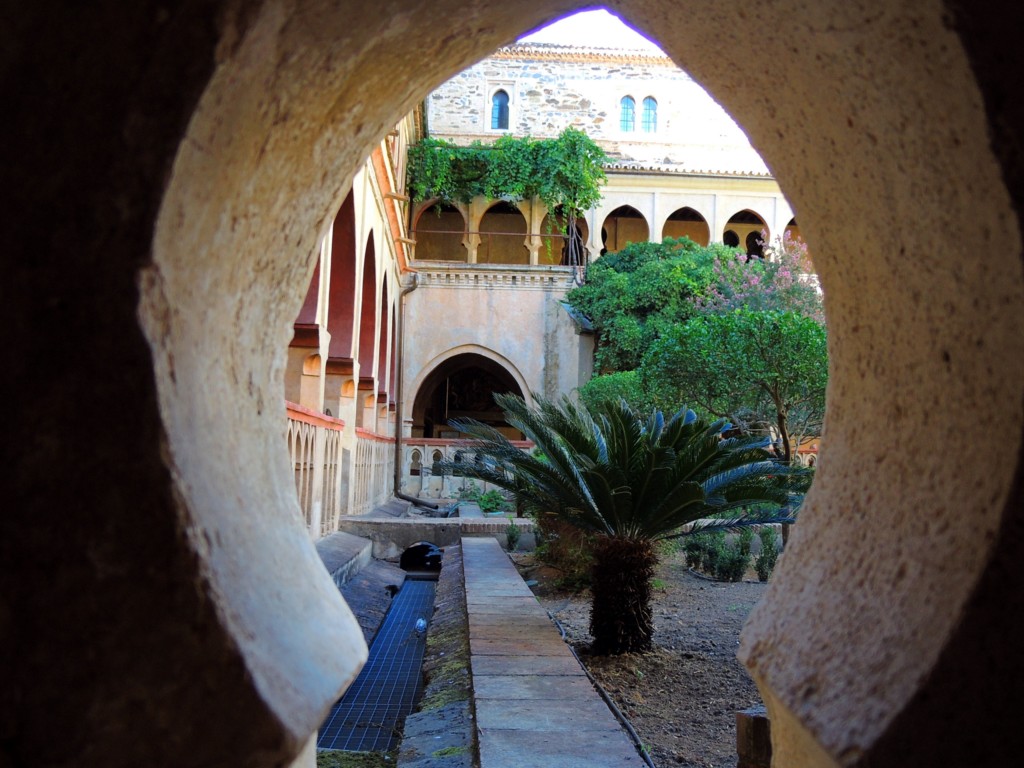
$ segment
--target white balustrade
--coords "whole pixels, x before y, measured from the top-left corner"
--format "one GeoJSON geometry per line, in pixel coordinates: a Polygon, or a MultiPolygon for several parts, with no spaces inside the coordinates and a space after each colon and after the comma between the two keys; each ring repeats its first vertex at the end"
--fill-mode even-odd
{"type": "Polygon", "coordinates": [[[312,538],[318,538],[336,530],[344,501],[342,497],[343,464],[342,459],[342,432],[345,422],[287,402],[288,417],[287,438],[289,453],[294,470],[297,495],[304,521],[312,538]]]}
{"type": "Polygon", "coordinates": [[[353,494],[353,506],[350,514],[359,515],[368,513],[376,506],[388,500],[393,491],[394,453],[394,439],[356,428],[355,457],[352,474],[353,494]]]}

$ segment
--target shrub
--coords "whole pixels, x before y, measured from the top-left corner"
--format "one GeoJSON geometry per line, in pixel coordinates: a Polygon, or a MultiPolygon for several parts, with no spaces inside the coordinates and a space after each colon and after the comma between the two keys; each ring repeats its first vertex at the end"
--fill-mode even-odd
{"type": "Polygon", "coordinates": [[[701,565],[705,546],[699,535],[695,535],[684,538],[683,548],[685,555],[686,563],[689,568],[699,569],[701,565]]]}
{"type": "Polygon", "coordinates": [[[767,582],[776,564],[779,553],[776,534],[773,528],[767,526],[760,528],[759,535],[761,546],[761,550],[754,564],[760,582],[767,582]]]}
{"type": "Polygon", "coordinates": [[[731,546],[722,548],[717,557],[714,574],[716,579],[721,581],[738,582],[742,580],[750,561],[750,554],[744,552],[741,544],[737,541],[731,546]]]}
{"type": "Polygon", "coordinates": [[[745,556],[749,557],[751,553],[751,545],[754,534],[752,527],[744,527],[739,530],[737,544],[740,550],[745,556]]]}
{"type": "Polygon", "coordinates": [[[507,549],[510,551],[515,551],[521,536],[521,529],[517,526],[515,522],[510,519],[510,521],[505,530],[506,536],[507,549]]]}
{"type": "Polygon", "coordinates": [[[593,536],[567,523],[548,516],[540,515],[535,518],[535,530],[537,534],[537,545],[535,554],[541,561],[563,573],[556,583],[561,588],[577,591],[589,586],[593,557],[593,536]]]}
{"type": "Polygon", "coordinates": [[[499,511],[504,508],[506,504],[506,500],[503,494],[497,489],[492,489],[480,494],[477,503],[482,513],[490,513],[499,511]]]}

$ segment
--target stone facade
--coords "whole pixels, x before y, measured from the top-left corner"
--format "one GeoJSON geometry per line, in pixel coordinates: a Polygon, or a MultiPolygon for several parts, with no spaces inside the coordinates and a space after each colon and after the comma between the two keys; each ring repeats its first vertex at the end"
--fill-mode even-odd
{"type": "Polygon", "coordinates": [[[668,57],[645,52],[592,49],[546,44],[520,44],[505,47],[456,75],[430,94],[426,102],[427,122],[431,135],[465,144],[476,140],[488,142],[506,132],[550,139],[569,126],[583,130],[606,150],[613,162],[636,163],[679,171],[727,173],[768,176],[767,168],[733,120],[687,73],[677,67],[668,57]],[[492,129],[492,98],[500,89],[509,95],[508,129],[492,129]],[[633,130],[622,130],[621,102],[626,96],[634,100],[633,130]],[[644,99],[656,100],[656,124],[652,130],[643,130],[644,99]]]}

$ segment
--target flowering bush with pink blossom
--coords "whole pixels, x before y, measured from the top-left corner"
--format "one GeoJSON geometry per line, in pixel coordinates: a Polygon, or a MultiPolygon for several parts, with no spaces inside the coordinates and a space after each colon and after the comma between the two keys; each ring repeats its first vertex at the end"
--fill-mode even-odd
{"type": "MultiPolygon", "coordinates": [[[[696,307],[703,312],[722,313],[741,308],[757,311],[791,311],[811,318],[822,324],[825,322],[821,291],[805,243],[786,232],[782,238],[776,238],[774,245],[766,245],[764,259],[738,252],[716,258],[712,267],[714,278],[706,290],[692,299],[696,307]]],[[[768,235],[762,231],[763,238],[768,235]]]]}

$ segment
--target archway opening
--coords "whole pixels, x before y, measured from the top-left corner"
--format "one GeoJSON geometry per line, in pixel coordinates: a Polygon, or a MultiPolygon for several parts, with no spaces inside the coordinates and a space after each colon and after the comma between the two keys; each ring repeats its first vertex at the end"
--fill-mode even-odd
{"type": "Polygon", "coordinates": [[[468,255],[464,241],[466,234],[466,221],[461,211],[451,203],[434,202],[421,207],[414,224],[413,235],[415,242],[415,260],[420,261],[467,261],[468,255]]]}
{"type": "Polygon", "coordinates": [[[553,214],[545,214],[540,226],[540,234],[542,243],[538,259],[540,264],[555,264],[575,266],[586,263],[586,244],[589,238],[589,228],[584,217],[575,219],[572,230],[560,207],[553,214]]]}
{"type": "Polygon", "coordinates": [[[727,230],[726,234],[732,233],[728,239],[722,238],[724,243],[733,247],[743,247],[748,256],[762,258],[764,254],[764,246],[769,243],[770,232],[764,219],[754,211],[746,209],[738,212],[729,218],[726,226],[727,230]]]}
{"type": "Polygon", "coordinates": [[[629,205],[623,205],[613,210],[605,219],[602,225],[602,255],[606,252],[617,252],[631,242],[646,242],[649,238],[649,226],[643,214],[635,208],[629,205]]]}
{"type": "Polygon", "coordinates": [[[405,549],[401,555],[399,564],[402,569],[411,573],[439,573],[442,566],[443,550],[433,543],[424,541],[413,545],[405,549]]]}
{"type": "Polygon", "coordinates": [[[512,203],[501,201],[489,207],[481,219],[479,227],[480,242],[477,253],[477,262],[483,264],[511,264],[524,265],[529,264],[529,251],[525,242],[528,226],[522,211],[512,203]]]}
{"type": "Polygon", "coordinates": [[[682,207],[672,212],[667,219],[662,231],[662,239],[670,237],[677,238],[687,237],[703,247],[707,246],[710,241],[710,228],[704,216],[691,207],[682,207]]]}
{"type": "Polygon", "coordinates": [[[522,439],[522,434],[506,422],[502,411],[494,402],[494,393],[512,393],[520,396],[524,394],[514,378],[500,363],[478,354],[466,353],[451,358],[438,365],[423,382],[414,398],[412,433],[414,437],[455,439],[462,435],[448,424],[451,418],[472,418],[493,426],[511,439],[522,439]]]}
{"type": "MultiPolygon", "coordinates": [[[[945,481],[945,458],[934,451],[934,431],[919,428],[944,396],[978,391],[970,371],[990,371],[984,404],[944,425],[967,444],[982,444],[997,424],[1015,437],[1020,434],[1019,371],[1005,362],[1021,358],[1007,319],[1020,306],[1017,221],[996,193],[981,206],[962,190],[1006,192],[986,138],[978,95],[952,29],[933,16],[884,18],[886,42],[904,33],[921,45],[877,45],[871,24],[837,39],[812,24],[794,28],[783,42],[768,40],[759,61],[729,60],[698,48],[732,11],[675,20],[666,5],[626,2],[649,25],[660,15],[671,52],[688,58],[746,120],[775,168],[787,170],[807,233],[821,253],[820,273],[829,286],[836,354],[833,390],[844,407],[835,410],[822,489],[809,504],[813,514],[795,541],[772,602],[788,612],[783,621],[759,613],[757,675],[789,718],[790,748],[864,755],[914,696],[957,626],[992,548],[1017,460],[1016,441],[1001,457],[963,455],[956,474],[977,480],[967,495],[945,481]],[[1004,257],[948,242],[931,255],[955,280],[913,258],[913,238],[896,214],[923,207],[952,213],[964,243],[992,242],[1004,257]],[[973,104],[933,127],[913,111],[921,103],[938,103],[949,89],[950,71],[973,104]],[[887,601],[896,567],[916,552],[934,552],[911,572],[899,570],[900,595],[928,595],[897,616],[887,601]],[[850,577],[800,590],[801,578],[830,569],[821,551],[841,560],[850,577]],[[776,96],[773,120],[743,109],[760,101],[782,74],[789,77],[776,96]],[[876,322],[881,308],[895,331],[888,339],[851,332],[876,322]],[[801,73],[828,68],[837,88],[814,88],[801,73]],[[912,640],[894,668],[879,670],[877,663],[904,639],[912,640]],[[877,125],[881,139],[868,145],[852,114],[877,125]],[[864,412],[886,414],[886,430],[864,429],[864,412]],[[858,513],[819,521],[840,506],[858,513]],[[858,301],[864,286],[877,290],[871,303],[858,301]],[[807,679],[827,679],[830,685],[811,689],[807,679]],[[873,56],[853,55],[863,43],[873,56]],[[978,325],[989,333],[979,345],[978,325]],[[871,88],[842,88],[851,81],[871,88]],[[846,606],[858,599],[856,617],[846,606]]],[[[198,558],[218,599],[237,609],[236,624],[223,630],[258,657],[281,660],[271,673],[305,666],[271,630],[260,601],[231,601],[232,595],[252,594],[252,578],[269,593],[290,580],[270,556],[288,530],[261,507],[285,485],[280,467],[257,479],[251,472],[281,439],[261,403],[279,391],[277,363],[259,363],[257,352],[271,349],[248,329],[285,328],[295,317],[288,291],[303,284],[310,271],[293,259],[291,247],[312,245],[321,215],[343,194],[371,136],[382,135],[412,95],[524,25],[518,5],[515,19],[504,17],[486,33],[462,37],[467,47],[439,48],[425,10],[408,28],[410,55],[422,64],[390,99],[377,51],[391,47],[380,30],[366,29],[371,47],[313,68],[305,57],[284,55],[298,49],[314,57],[320,39],[304,25],[282,25],[269,14],[250,23],[264,26],[227,51],[189,130],[207,142],[182,141],[157,228],[153,270],[142,283],[143,314],[155,364],[167,450],[178,462],[181,515],[225,541],[220,561],[198,558]],[[299,115],[317,115],[325,92],[340,94],[334,120],[276,120],[280,113],[249,105],[242,97],[271,82],[299,115]],[[240,371],[251,383],[220,432],[193,428],[240,371]],[[214,333],[167,307],[204,309],[196,317],[234,318],[233,333],[214,333]],[[238,141],[221,129],[226,110],[256,140],[238,141]],[[321,141],[339,147],[327,167],[307,149],[321,141]],[[219,225],[253,209],[265,215],[236,231],[219,225]],[[281,35],[281,56],[262,55],[274,36],[281,35]],[[250,512],[260,525],[237,526],[239,511],[250,512]],[[305,82],[317,98],[301,102],[305,82]]],[[[302,692],[313,708],[334,691],[302,692]]],[[[345,673],[333,669],[320,688],[336,688],[345,673]]],[[[534,22],[552,10],[543,4],[529,5],[534,22]]],[[[284,551],[303,555],[294,535],[284,551]]],[[[300,727],[311,720],[306,712],[292,721],[300,727]]],[[[456,20],[455,33],[472,31],[456,20]]]]}

